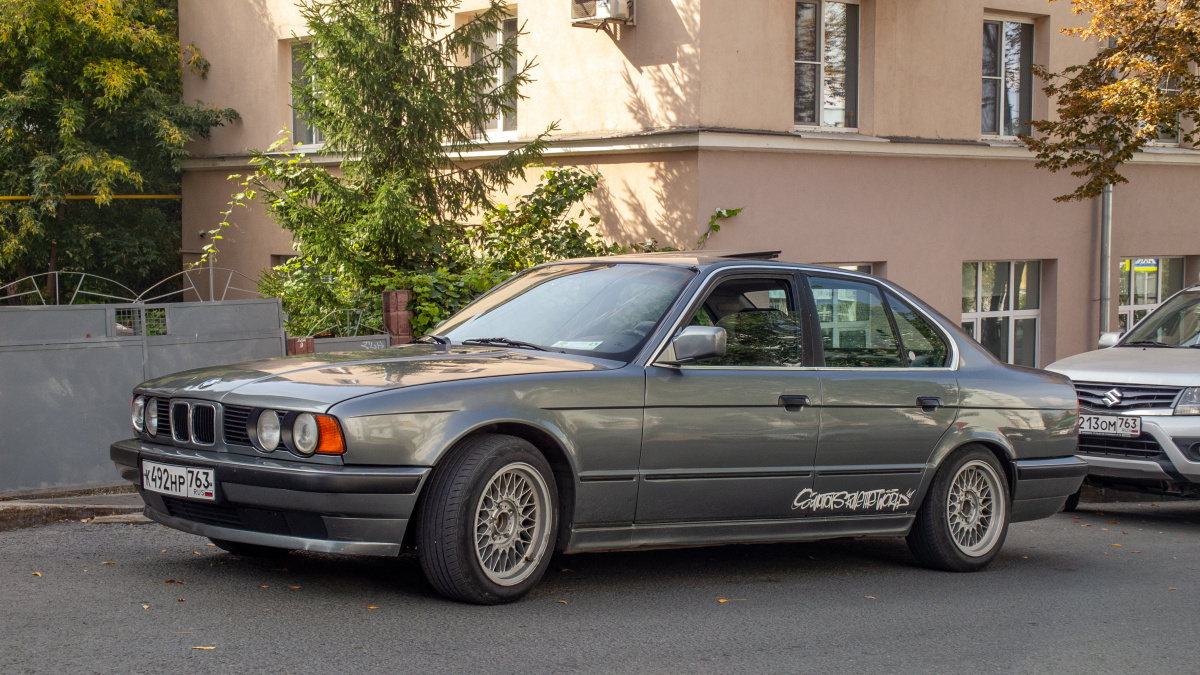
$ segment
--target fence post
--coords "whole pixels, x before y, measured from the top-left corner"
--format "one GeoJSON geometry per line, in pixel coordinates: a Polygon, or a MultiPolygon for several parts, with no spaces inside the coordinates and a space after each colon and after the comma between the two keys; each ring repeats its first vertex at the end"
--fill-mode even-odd
{"type": "Polygon", "coordinates": [[[383,319],[385,329],[391,336],[391,345],[405,344],[413,341],[413,332],[411,326],[412,312],[407,309],[408,305],[412,298],[412,292],[408,290],[391,290],[382,293],[383,319]]]}
{"type": "Polygon", "coordinates": [[[286,344],[287,355],[310,354],[315,353],[315,340],[310,337],[288,337],[286,344]]]}

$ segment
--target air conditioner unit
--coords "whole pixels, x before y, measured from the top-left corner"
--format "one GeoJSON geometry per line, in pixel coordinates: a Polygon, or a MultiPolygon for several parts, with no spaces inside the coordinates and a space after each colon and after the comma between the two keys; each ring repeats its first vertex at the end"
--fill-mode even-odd
{"type": "Polygon", "coordinates": [[[634,0],[571,0],[571,23],[594,26],[609,22],[632,23],[634,15],[633,8],[634,0]]]}

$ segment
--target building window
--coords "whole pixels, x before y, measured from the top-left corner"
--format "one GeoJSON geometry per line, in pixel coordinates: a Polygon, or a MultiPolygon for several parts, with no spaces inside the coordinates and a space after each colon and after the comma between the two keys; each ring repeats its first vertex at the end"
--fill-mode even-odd
{"type": "MultiPolygon", "coordinates": [[[[301,95],[296,87],[310,85],[310,80],[305,71],[305,56],[311,49],[311,44],[302,42],[292,43],[291,51],[292,103],[293,109],[292,116],[293,146],[314,146],[323,144],[325,139],[322,131],[318,128],[309,124],[295,107],[299,101],[297,97],[301,95]]],[[[319,94],[319,90],[315,87],[310,89],[310,94],[319,94]]]]}
{"type": "MultiPolygon", "coordinates": [[[[499,48],[502,41],[513,40],[515,45],[518,38],[518,26],[517,19],[513,18],[501,21],[501,30],[489,36],[486,40],[484,50],[473,50],[470,62],[475,63],[487,56],[491,52],[499,48]]],[[[514,134],[517,130],[517,111],[518,101],[512,101],[513,109],[507,113],[503,113],[488,122],[486,126],[480,131],[483,136],[493,138],[503,133],[514,134]]],[[[517,63],[515,58],[498,65],[495,77],[498,84],[507,84],[517,73],[517,63]]]]}
{"type": "Polygon", "coordinates": [[[1015,21],[986,20],[983,25],[981,126],[983,135],[1006,136],[1029,135],[1032,102],[1033,24],[1015,21]]]}
{"type": "Polygon", "coordinates": [[[856,3],[827,1],[796,2],[795,15],[794,125],[801,127],[856,128],[858,123],[859,8],[856,3]]]}
{"type": "Polygon", "coordinates": [[[1126,258],[1121,261],[1119,297],[1119,325],[1122,332],[1128,331],[1135,323],[1184,286],[1184,258],[1180,257],[1162,258],[1126,258]]]}
{"type": "Polygon", "coordinates": [[[962,268],[962,328],[1001,361],[1017,365],[1036,367],[1038,363],[1038,347],[1040,323],[1040,261],[1000,261],[996,262],[964,262],[962,268]]]}

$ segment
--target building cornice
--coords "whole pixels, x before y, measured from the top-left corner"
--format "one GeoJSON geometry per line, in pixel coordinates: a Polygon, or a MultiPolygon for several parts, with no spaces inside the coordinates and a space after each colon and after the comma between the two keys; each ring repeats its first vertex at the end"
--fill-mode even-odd
{"type": "MultiPolygon", "coordinates": [[[[1036,161],[1036,156],[1021,143],[1007,140],[987,141],[963,141],[866,136],[853,133],[780,133],[719,129],[683,129],[619,135],[562,137],[554,139],[544,153],[546,159],[693,151],[772,152],[807,154],[861,155],[984,160],[1036,161]]],[[[1200,150],[1152,147],[1134,155],[1131,164],[1200,165],[1200,150]]],[[[250,168],[251,154],[188,158],[182,162],[185,171],[239,170],[250,168]]],[[[478,150],[463,154],[462,159],[468,161],[485,161],[500,157],[523,143],[518,141],[485,144],[478,150]]],[[[325,154],[310,151],[304,156],[317,165],[339,165],[343,159],[342,154],[325,154]]]]}

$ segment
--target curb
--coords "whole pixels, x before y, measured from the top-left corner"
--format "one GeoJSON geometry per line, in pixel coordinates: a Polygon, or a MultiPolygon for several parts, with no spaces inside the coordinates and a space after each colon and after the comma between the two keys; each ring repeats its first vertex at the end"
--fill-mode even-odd
{"type": "Polygon", "coordinates": [[[14,502],[0,502],[0,532],[57,523],[62,520],[81,520],[94,517],[127,514],[137,514],[143,512],[143,506],[84,505],[42,504],[12,501],[14,502]]]}

